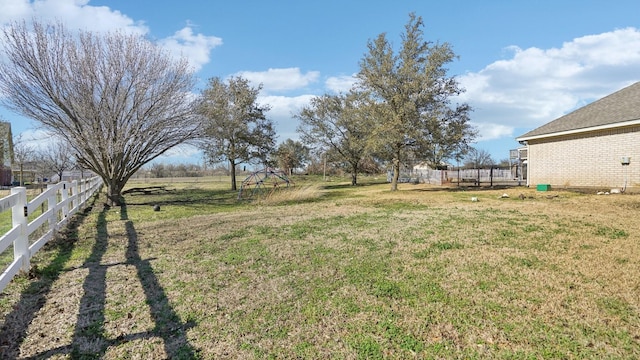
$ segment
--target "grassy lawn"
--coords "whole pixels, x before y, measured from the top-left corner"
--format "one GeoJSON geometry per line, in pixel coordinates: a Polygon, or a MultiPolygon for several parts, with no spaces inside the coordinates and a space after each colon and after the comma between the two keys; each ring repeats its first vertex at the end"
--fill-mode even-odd
{"type": "Polygon", "coordinates": [[[127,195],[124,208],[105,207],[100,197],[91,210],[80,214],[70,229],[35,258],[36,272],[16,279],[0,296],[0,358],[148,359],[327,358],[343,359],[468,358],[526,359],[575,358],[640,359],[640,195],[597,195],[518,188],[493,190],[442,188],[426,185],[401,184],[398,192],[389,192],[390,185],[364,178],[365,185],[353,188],[338,180],[327,182],[298,178],[293,189],[250,202],[238,202],[226,182],[210,181],[151,183],[130,183],[131,187],[166,185],[165,191],[148,195],[127,195]]]}

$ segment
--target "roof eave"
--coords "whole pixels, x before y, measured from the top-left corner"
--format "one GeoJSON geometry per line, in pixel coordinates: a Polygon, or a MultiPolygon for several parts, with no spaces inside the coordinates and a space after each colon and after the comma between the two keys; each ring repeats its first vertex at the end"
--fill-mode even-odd
{"type": "Polygon", "coordinates": [[[520,143],[523,143],[527,141],[546,138],[577,134],[589,132],[605,130],[624,127],[638,125],[640,125],[640,119],[635,119],[637,120],[633,120],[603,125],[590,127],[578,129],[575,129],[557,132],[543,134],[527,136],[522,136],[515,139],[520,143]]]}

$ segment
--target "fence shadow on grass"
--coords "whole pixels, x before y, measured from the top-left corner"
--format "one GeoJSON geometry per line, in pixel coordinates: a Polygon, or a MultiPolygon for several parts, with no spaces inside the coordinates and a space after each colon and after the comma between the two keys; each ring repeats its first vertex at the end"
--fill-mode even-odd
{"type": "Polygon", "coordinates": [[[45,247],[50,248],[57,248],[58,252],[46,267],[37,270],[34,266],[29,275],[37,278],[21,293],[20,298],[10,313],[6,315],[4,324],[0,330],[0,359],[13,359],[18,357],[21,345],[27,335],[27,331],[30,324],[46,302],[46,296],[50,291],[53,284],[58,278],[71,256],[77,240],[77,230],[91,211],[98,197],[94,197],[86,208],[74,215],[64,229],[50,242],[45,247]]]}

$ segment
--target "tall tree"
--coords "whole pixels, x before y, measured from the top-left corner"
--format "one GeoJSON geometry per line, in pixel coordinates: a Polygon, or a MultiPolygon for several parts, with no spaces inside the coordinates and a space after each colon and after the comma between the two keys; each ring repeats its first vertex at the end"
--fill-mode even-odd
{"type": "Polygon", "coordinates": [[[360,62],[360,70],[357,76],[362,86],[372,92],[384,110],[379,125],[373,130],[377,138],[376,149],[378,154],[391,162],[393,171],[392,190],[397,190],[400,166],[406,155],[412,151],[417,152],[423,151],[427,157],[430,152],[434,160],[445,155],[457,147],[449,145],[468,140],[475,134],[468,124],[469,105],[463,104],[452,107],[450,98],[462,92],[454,78],[447,75],[446,65],[455,59],[455,55],[449,43],[435,44],[423,40],[423,19],[411,13],[409,21],[405,26],[401,46],[397,55],[384,33],[368,43],[368,51],[360,62]]]}
{"type": "Polygon", "coordinates": [[[300,121],[298,131],[301,135],[302,141],[311,147],[316,148],[316,152],[323,152],[325,156],[332,155],[332,162],[347,163],[351,174],[351,184],[355,186],[362,161],[367,157],[374,123],[376,105],[371,102],[367,93],[355,91],[351,91],[346,95],[324,95],[312,99],[309,105],[303,108],[295,117],[300,121]]]}
{"type": "Polygon", "coordinates": [[[4,60],[0,62],[0,92],[4,94],[2,102],[13,110],[37,121],[45,128],[70,145],[80,166],[94,172],[104,180],[110,202],[115,205],[122,204],[122,189],[131,176],[144,165],[173,147],[197,136],[199,129],[190,100],[195,78],[186,60],[175,60],[164,50],[140,36],[121,33],[95,33],[87,31],[71,32],[60,23],[45,25],[34,21],[31,27],[24,22],[11,24],[3,29],[4,60]]]}
{"type": "Polygon", "coordinates": [[[256,101],[262,86],[255,88],[250,86],[249,81],[241,77],[231,77],[226,84],[220,77],[210,78],[208,87],[202,92],[201,101],[198,110],[203,118],[204,137],[201,146],[212,164],[224,160],[228,161],[231,173],[231,190],[237,190],[236,181],[236,166],[249,161],[253,158],[260,157],[266,159],[266,155],[275,143],[275,133],[272,120],[266,118],[265,113],[271,108],[267,105],[261,105],[256,101]]]}
{"type": "Polygon", "coordinates": [[[293,174],[294,169],[304,166],[305,162],[310,161],[310,149],[300,142],[288,139],[281,143],[276,152],[277,163],[282,170],[289,175],[293,174]]]}
{"type": "Polygon", "coordinates": [[[5,167],[10,168],[12,163],[14,162],[14,153],[13,136],[11,130],[11,124],[7,121],[0,117],[0,168],[5,167]]]}

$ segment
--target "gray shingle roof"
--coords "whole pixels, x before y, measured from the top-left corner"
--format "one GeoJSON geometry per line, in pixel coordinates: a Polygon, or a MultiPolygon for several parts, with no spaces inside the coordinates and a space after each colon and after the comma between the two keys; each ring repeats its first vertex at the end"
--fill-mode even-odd
{"type": "Polygon", "coordinates": [[[629,86],[552,121],[518,137],[520,139],[537,136],[550,135],[560,132],[591,128],[593,127],[609,125],[640,119],[640,81],[629,86]]]}

